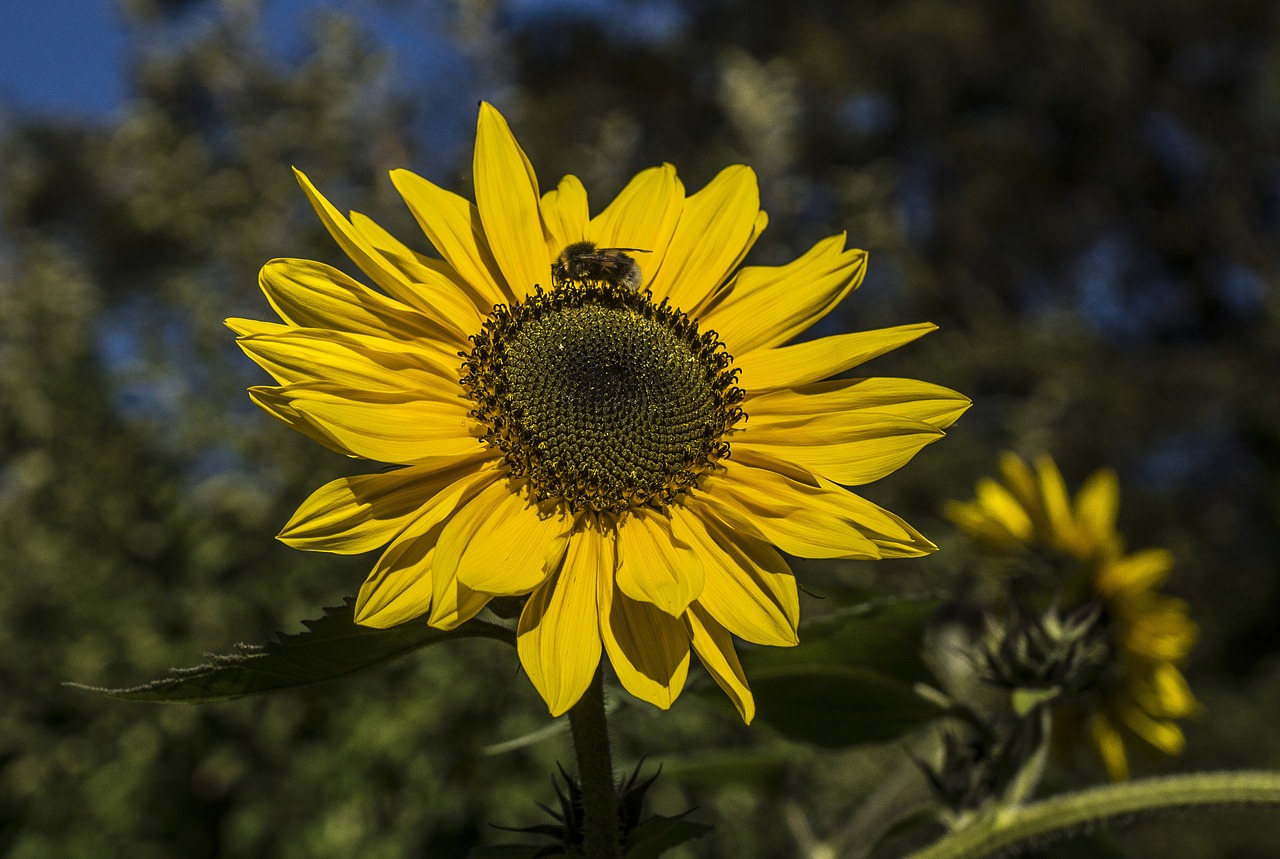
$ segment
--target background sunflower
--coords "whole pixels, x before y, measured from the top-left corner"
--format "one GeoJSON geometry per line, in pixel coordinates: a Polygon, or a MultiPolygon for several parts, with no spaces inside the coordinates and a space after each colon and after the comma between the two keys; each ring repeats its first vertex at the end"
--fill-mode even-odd
{"type": "Polygon", "coordinates": [[[1117,477],[1110,469],[1095,472],[1072,498],[1054,461],[1048,455],[1037,458],[1034,470],[1015,454],[1007,453],[1000,459],[1001,481],[986,478],[979,482],[974,501],[947,503],[946,514],[988,551],[1010,558],[1009,575],[1041,572],[1027,557],[1035,553],[1056,553],[1065,557],[1038,586],[1042,594],[1052,595],[1062,611],[1071,612],[1096,602],[1100,607],[1099,623],[1110,650],[1098,679],[1082,694],[1067,696],[1055,706],[1059,719],[1083,724],[1060,724],[1069,734],[1084,727],[1112,779],[1129,778],[1130,766],[1124,740],[1136,738],[1167,754],[1181,754],[1186,741],[1177,720],[1194,715],[1198,705],[1180,669],[1198,635],[1185,602],[1160,593],[1174,563],[1167,550],[1145,549],[1129,554],[1116,528],[1119,494],[1117,477]]]}

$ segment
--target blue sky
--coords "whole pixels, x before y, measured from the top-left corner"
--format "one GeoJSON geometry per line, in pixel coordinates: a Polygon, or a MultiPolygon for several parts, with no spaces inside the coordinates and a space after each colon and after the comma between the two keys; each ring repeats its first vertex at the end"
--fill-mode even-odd
{"type": "Polygon", "coordinates": [[[125,31],[112,0],[42,0],[38,2],[0,2],[0,106],[45,113],[104,116],[126,96],[121,64],[125,53],[125,31]]]}
{"type": "MultiPolygon", "coordinates": [[[[0,0],[0,110],[89,118],[105,118],[128,97],[124,68],[128,48],[126,30],[115,0],[42,0],[35,2],[0,0]]],[[[445,43],[435,31],[431,3],[380,5],[374,0],[262,0],[264,27],[286,56],[302,41],[306,18],[319,9],[330,8],[358,14],[363,25],[392,50],[402,71],[411,75],[438,58],[445,43]]],[[[191,14],[204,18],[218,13],[216,3],[197,7],[191,14]]]]}

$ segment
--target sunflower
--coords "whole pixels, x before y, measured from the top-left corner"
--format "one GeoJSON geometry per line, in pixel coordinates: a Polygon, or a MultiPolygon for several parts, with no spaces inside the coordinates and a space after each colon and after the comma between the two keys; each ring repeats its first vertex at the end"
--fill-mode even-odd
{"type": "Polygon", "coordinates": [[[498,597],[525,597],[516,633],[520,662],[554,716],[570,709],[590,683],[604,655],[628,692],[665,710],[685,685],[692,650],[748,722],[755,708],[733,639],[783,647],[797,642],[798,594],[783,552],[802,557],[867,559],[920,556],[936,547],[902,519],[844,488],[876,480],[903,465],[965,411],[970,401],[951,390],[912,380],[884,378],[821,380],[917,339],[936,326],[916,324],[782,345],[814,324],[861,283],[867,256],[836,235],[785,266],[738,267],[767,222],[751,169],[732,165],[690,196],[669,164],[642,171],[594,218],[582,183],[571,175],[542,195],[531,164],[496,108],[481,104],[474,156],[475,204],[403,169],[390,177],[440,257],[415,252],[362,214],[342,215],[298,172],[301,186],[332,237],[378,291],[321,262],[278,258],[262,268],[260,285],[284,324],[228,319],[242,349],[279,383],[250,389],[251,399],[277,419],[344,455],[403,467],[330,481],[305,500],[278,537],[297,549],[357,554],[387,546],[356,597],[356,622],[381,629],[421,618],[438,629],[456,628],[498,597]]]}
{"type": "Polygon", "coordinates": [[[1101,603],[1114,665],[1104,676],[1097,696],[1085,710],[1077,713],[1112,780],[1123,780],[1130,774],[1125,739],[1136,738],[1168,755],[1180,754],[1186,741],[1177,721],[1195,713],[1199,706],[1179,668],[1196,640],[1197,630],[1183,601],[1158,593],[1172,568],[1173,558],[1168,550],[1154,548],[1127,554],[1116,527],[1119,493],[1117,476],[1112,470],[1101,469],[1086,480],[1072,502],[1059,469],[1048,455],[1038,458],[1034,470],[1015,454],[1005,453],[1000,462],[1002,482],[987,478],[979,481],[973,502],[948,502],[947,516],[991,553],[1008,554],[1026,550],[1053,553],[1068,560],[1068,568],[1083,577],[1088,597],[1101,603]]]}

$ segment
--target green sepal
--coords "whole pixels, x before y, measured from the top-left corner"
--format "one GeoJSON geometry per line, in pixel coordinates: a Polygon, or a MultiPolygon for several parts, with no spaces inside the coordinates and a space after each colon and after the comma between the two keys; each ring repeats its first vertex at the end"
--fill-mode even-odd
{"type": "Polygon", "coordinates": [[[488,638],[514,643],[514,632],[495,623],[474,619],[448,632],[429,627],[425,620],[413,621],[387,629],[376,629],[355,624],[353,613],[354,600],[347,598],[343,606],[326,608],[322,618],[303,622],[306,632],[276,635],[276,640],[264,645],[236,645],[236,652],[224,655],[208,654],[204,663],[193,667],[172,669],[164,676],[138,686],[114,689],[69,682],[65,685],[123,700],[160,703],[207,703],[263,694],[334,679],[394,660],[429,645],[466,638],[488,638]]]}
{"type": "Polygon", "coordinates": [[[1062,691],[1060,687],[1055,686],[1044,688],[1025,687],[1013,689],[1010,698],[1012,708],[1019,718],[1025,718],[1037,707],[1059,697],[1062,691]]]}
{"type": "Polygon", "coordinates": [[[916,683],[936,683],[921,654],[924,626],[942,599],[931,597],[885,599],[840,611],[803,626],[797,647],[756,649],[742,653],[741,659],[757,705],[757,718],[789,738],[828,748],[840,748],[895,739],[941,714],[942,707],[916,693],[916,683]]]}

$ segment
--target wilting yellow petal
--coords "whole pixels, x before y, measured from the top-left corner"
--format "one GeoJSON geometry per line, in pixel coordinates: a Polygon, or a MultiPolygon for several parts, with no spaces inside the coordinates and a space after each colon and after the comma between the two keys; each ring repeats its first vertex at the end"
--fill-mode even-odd
{"type": "Polygon", "coordinates": [[[1193,715],[1199,710],[1199,706],[1185,678],[1176,666],[1169,662],[1157,662],[1132,667],[1126,674],[1125,683],[1126,693],[1143,709],[1154,717],[1161,719],[1179,719],[1193,715]]]}
{"type": "Polygon", "coordinates": [[[782,388],[792,388],[818,381],[844,371],[909,343],[937,329],[932,323],[919,323],[892,328],[832,336],[780,348],[761,348],[742,354],[734,353],[736,367],[741,368],[741,385],[745,390],[757,393],[782,388]]]}
{"type": "Polygon", "coordinates": [[[573,534],[560,570],[530,596],[520,617],[517,633],[517,647],[522,666],[554,716],[562,714],[577,702],[592,680],[599,662],[602,649],[597,597],[599,582],[612,580],[614,560],[612,536],[602,534],[598,527],[588,525],[573,534]]]}
{"type": "Polygon", "coordinates": [[[1153,594],[1143,594],[1136,598],[1112,600],[1110,604],[1117,614],[1123,615],[1128,623],[1123,642],[1128,651],[1151,660],[1176,662],[1185,658],[1198,637],[1198,628],[1188,615],[1185,601],[1153,594]]]}

